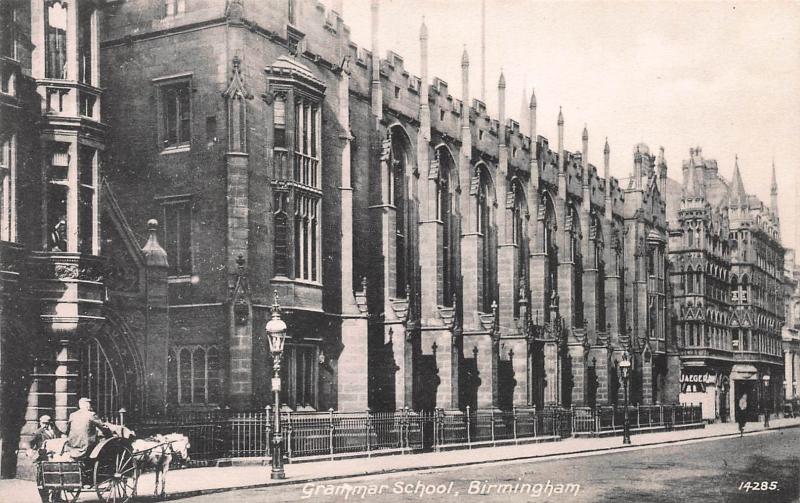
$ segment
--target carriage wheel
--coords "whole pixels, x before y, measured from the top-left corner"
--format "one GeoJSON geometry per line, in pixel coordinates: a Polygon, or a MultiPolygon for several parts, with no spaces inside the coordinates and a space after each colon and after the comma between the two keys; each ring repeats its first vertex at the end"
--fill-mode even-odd
{"type": "Polygon", "coordinates": [[[54,489],[53,491],[54,501],[62,501],[68,503],[72,503],[76,502],[81,492],[81,488],[77,488],[73,489],[54,489]]]}
{"type": "Polygon", "coordinates": [[[138,468],[131,450],[126,447],[122,447],[112,453],[97,460],[94,467],[94,484],[96,492],[101,501],[115,503],[126,503],[135,497],[138,477],[138,468]]]}

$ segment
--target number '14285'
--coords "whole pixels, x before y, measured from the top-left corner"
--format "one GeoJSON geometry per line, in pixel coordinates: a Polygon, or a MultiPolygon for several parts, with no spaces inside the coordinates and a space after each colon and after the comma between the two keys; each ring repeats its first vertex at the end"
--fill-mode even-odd
{"type": "Polygon", "coordinates": [[[773,491],[778,490],[778,481],[744,481],[739,484],[738,490],[746,492],[755,491],[773,491]]]}

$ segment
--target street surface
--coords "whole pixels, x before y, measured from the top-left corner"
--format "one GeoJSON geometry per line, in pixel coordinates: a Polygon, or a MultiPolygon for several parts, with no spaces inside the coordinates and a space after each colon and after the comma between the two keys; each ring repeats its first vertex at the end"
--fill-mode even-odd
{"type": "MultiPolygon", "coordinates": [[[[671,446],[564,459],[494,463],[454,469],[436,469],[336,480],[309,484],[233,491],[181,499],[185,502],[277,503],[308,500],[315,502],[366,501],[374,502],[437,501],[463,502],[542,501],[660,503],[689,502],[763,502],[776,503],[800,501],[800,429],[794,428],[755,435],[671,446]]],[[[270,470],[265,466],[265,478],[270,470]]]]}

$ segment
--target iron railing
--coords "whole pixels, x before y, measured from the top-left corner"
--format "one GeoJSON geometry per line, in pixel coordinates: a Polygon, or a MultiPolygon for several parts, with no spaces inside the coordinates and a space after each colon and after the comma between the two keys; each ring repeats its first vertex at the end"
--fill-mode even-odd
{"type": "MultiPolygon", "coordinates": [[[[697,424],[702,422],[702,405],[689,404],[687,405],[644,405],[628,406],[628,413],[629,425],[632,430],[644,430],[656,428],[663,428],[670,429],[677,425],[697,424]]],[[[572,433],[592,433],[612,431],[613,432],[623,430],[625,412],[624,407],[611,406],[600,406],[595,408],[581,407],[575,407],[571,408],[572,416],[572,433]]]]}
{"type": "MultiPolygon", "coordinates": [[[[288,412],[281,412],[281,425],[284,451],[289,460],[300,458],[320,458],[333,459],[347,456],[400,453],[518,443],[531,439],[558,439],[578,434],[622,431],[624,420],[623,407],[604,406],[595,408],[581,407],[564,408],[556,407],[515,407],[510,410],[482,409],[415,411],[406,408],[392,412],[288,412]]],[[[145,419],[128,424],[140,438],[157,433],[183,433],[190,438],[192,464],[207,464],[221,459],[269,456],[273,425],[272,408],[268,407],[262,412],[236,412],[224,411],[182,414],[178,417],[145,419]]],[[[635,432],[657,427],[670,429],[675,425],[703,422],[700,405],[629,406],[628,411],[631,430],[635,432]]]]}

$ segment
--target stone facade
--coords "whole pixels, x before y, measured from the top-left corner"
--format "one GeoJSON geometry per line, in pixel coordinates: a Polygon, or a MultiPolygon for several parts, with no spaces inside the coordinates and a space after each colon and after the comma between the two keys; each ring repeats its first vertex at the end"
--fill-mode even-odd
{"type": "Polygon", "coordinates": [[[778,408],[784,372],[781,333],[785,318],[786,291],[784,269],[784,251],[780,238],[774,164],[772,171],[772,199],[769,207],[745,191],[736,159],[732,181],[728,182],[718,174],[717,161],[704,158],[701,147],[690,149],[690,157],[683,164],[683,183],[669,181],[667,193],[670,215],[670,277],[673,293],[672,313],[681,359],[681,402],[703,403],[703,414],[706,419],[733,420],[734,406],[743,394],[748,394],[749,414],[754,417],[765,407],[772,411],[778,408]]]}
{"type": "Polygon", "coordinates": [[[589,131],[584,129],[580,151],[567,150],[561,112],[556,144],[537,134],[537,102],[531,94],[524,129],[505,113],[505,81],[498,80],[500,111],[496,119],[470,94],[468,54],[462,56],[462,96],[452,96],[445,81],[428,75],[427,44],[440,42],[420,28],[421,77],[411,75],[396,52],[379,58],[376,21],[370,50],[355,46],[340,15],[311,0],[280,2],[201,0],[166,4],[149,0],[107,2],[43,0],[3,7],[3,23],[13,20],[19,50],[1,58],[4,83],[13,75],[15,91],[0,94],[2,138],[14,136],[18,169],[13,232],[3,235],[1,337],[3,477],[14,470],[16,447],[26,441],[40,414],[53,414],[61,427],[81,394],[93,394],[100,413],[114,414],[123,406],[131,418],[219,408],[258,410],[270,401],[270,358],[264,328],[275,291],[288,327],[283,400],[293,410],[374,410],[616,404],[623,395],[616,365],[626,352],[634,362],[630,387],[632,403],[675,402],[678,398],[678,351],[667,306],[672,303],[667,274],[666,161],[643,144],[633,147],[629,179],[611,178],[611,150],[607,141],[601,171],[588,160],[589,131]],[[67,186],[63,215],[53,214],[62,200],[53,187],[67,186]]]}
{"type": "Polygon", "coordinates": [[[785,255],[786,293],[786,321],[782,331],[782,347],[784,362],[783,399],[792,402],[796,412],[798,404],[798,397],[800,393],[797,386],[800,379],[800,290],[798,286],[800,282],[800,269],[796,261],[796,251],[788,248],[785,255]]]}

